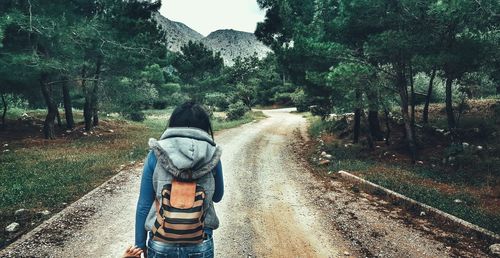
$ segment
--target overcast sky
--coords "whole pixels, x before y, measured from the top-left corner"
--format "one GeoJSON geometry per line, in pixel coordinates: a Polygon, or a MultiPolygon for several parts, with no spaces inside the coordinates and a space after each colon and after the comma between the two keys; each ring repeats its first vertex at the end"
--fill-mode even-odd
{"type": "Polygon", "coordinates": [[[231,29],[253,33],[256,27],[256,23],[264,19],[265,12],[259,9],[256,0],[162,0],[161,14],[173,21],[178,21],[183,23],[205,36],[214,31],[220,29],[231,29]]]}

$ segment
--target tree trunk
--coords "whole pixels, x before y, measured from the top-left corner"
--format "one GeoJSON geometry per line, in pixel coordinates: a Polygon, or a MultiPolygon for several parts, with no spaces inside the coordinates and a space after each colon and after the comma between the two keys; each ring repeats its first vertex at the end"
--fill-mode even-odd
{"type": "Polygon", "coordinates": [[[99,88],[101,71],[102,63],[102,57],[99,57],[96,62],[96,70],[94,78],[95,79],[94,84],[93,91],[92,89],[91,104],[91,108],[93,120],[93,126],[98,126],[99,124],[98,111],[98,92],[99,88]]]}
{"type": "Polygon", "coordinates": [[[411,159],[413,163],[415,162],[417,157],[417,153],[416,142],[414,133],[409,112],[409,101],[408,96],[407,83],[404,72],[404,68],[400,64],[398,68],[397,81],[397,86],[400,97],[401,103],[400,101],[400,106],[405,128],[406,138],[408,144],[408,148],[411,159]]]}
{"type": "Polygon", "coordinates": [[[449,78],[446,78],[445,88],[446,96],[445,102],[446,106],[446,111],[448,124],[448,128],[449,130],[453,130],[456,126],[455,118],[453,109],[452,96],[452,85],[453,79],[449,78]]]}
{"type": "Polygon", "coordinates": [[[428,123],[428,117],[430,101],[432,96],[433,88],[433,84],[436,74],[436,69],[435,67],[432,71],[430,78],[429,84],[424,107],[423,112],[423,123],[426,124],[428,123]]]}
{"type": "Polygon", "coordinates": [[[358,107],[355,109],[353,135],[353,143],[355,144],[359,142],[359,139],[361,127],[361,109],[359,106],[360,105],[361,93],[359,90],[356,90],[356,104],[358,107]]]}
{"type": "Polygon", "coordinates": [[[57,108],[53,100],[52,93],[52,87],[46,83],[49,75],[43,72],[40,79],[40,83],[42,94],[46,103],[48,112],[45,120],[43,130],[45,139],[55,139],[54,121],[56,117],[57,113],[57,108]]]}
{"type": "MultiPolygon", "coordinates": [[[[84,106],[83,110],[84,120],[85,129],[86,131],[90,131],[92,127],[92,118],[91,105],[91,101],[88,87],[87,86],[87,81],[84,79],[82,79],[82,86],[85,98],[84,106]]],[[[86,69],[85,66],[82,70],[82,78],[86,78],[86,69]]]]}
{"type": "Polygon", "coordinates": [[[371,137],[377,141],[379,141],[383,140],[383,134],[380,127],[380,123],[377,110],[370,110],[368,113],[368,123],[371,136],[371,137]]]}
{"type": "Polygon", "coordinates": [[[1,96],[3,105],[2,124],[2,126],[5,126],[6,122],[5,120],[6,118],[6,114],[8,109],[8,105],[3,92],[2,94],[1,92],[1,96]]]}
{"type": "Polygon", "coordinates": [[[390,125],[390,121],[389,112],[387,108],[384,109],[385,117],[386,133],[385,137],[385,141],[386,145],[390,145],[390,136],[391,132],[390,125]]]}
{"type": "Polygon", "coordinates": [[[354,119],[353,138],[353,143],[355,144],[359,142],[360,130],[361,126],[360,121],[361,123],[361,110],[360,108],[356,108],[354,114],[355,112],[354,119]]]}
{"type": "Polygon", "coordinates": [[[56,116],[58,127],[62,127],[62,125],[61,116],[58,108],[57,107],[56,105],[56,116]]]}
{"type": "MultiPolygon", "coordinates": [[[[383,134],[380,127],[380,123],[378,115],[379,107],[379,94],[377,91],[373,90],[367,90],[366,92],[368,99],[368,126],[372,139],[379,141],[383,140],[383,134]]],[[[374,79],[376,79],[376,75],[374,75],[374,79]]]]}
{"type": "MultiPolygon", "coordinates": [[[[373,150],[374,148],[374,144],[372,135],[370,130],[365,130],[367,129],[363,130],[366,134],[368,146],[370,150],[373,150]]],[[[369,122],[367,116],[366,117],[365,112],[362,112],[362,116],[364,121],[365,121],[365,124],[369,124],[369,122]]]]}
{"type": "Polygon", "coordinates": [[[71,98],[69,90],[68,83],[67,82],[63,82],[62,88],[63,94],[63,99],[65,112],[66,128],[70,130],[74,128],[74,119],[72,111],[72,107],[71,98]]]}
{"type": "Polygon", "coordinates": [[[415,126],[416,122],[415,105],[415,97],[414,82],[413,75],[414,77],[413,70],[411,63],[409,66],[410,80],[410,119],[412,134],[414,136],[416,135],[415,126]]]}

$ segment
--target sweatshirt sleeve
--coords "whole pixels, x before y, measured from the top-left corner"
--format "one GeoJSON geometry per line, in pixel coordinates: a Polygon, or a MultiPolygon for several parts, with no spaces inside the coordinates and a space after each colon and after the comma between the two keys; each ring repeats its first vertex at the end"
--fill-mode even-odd
{"type": "Polygon", "coordinates": [[[217,203],[218,202],[220,202],[224,194],[224,187],[223,176],[221,160],[215,167],[215,190],[212,200],[217,203]]]}
{"type": "Polygon", "coordinates": [[[157,161],[156,157],[152,151],[148,155],[144,164],[143,172],[141,180],[139,197],[136,210],[135,229],[135,245],[140,248],[146,248],[147,232],[145,229],[145,222],[150,209],[154,201],[155,195],[152,182],[152,178],[155,166],[157,161]]]}

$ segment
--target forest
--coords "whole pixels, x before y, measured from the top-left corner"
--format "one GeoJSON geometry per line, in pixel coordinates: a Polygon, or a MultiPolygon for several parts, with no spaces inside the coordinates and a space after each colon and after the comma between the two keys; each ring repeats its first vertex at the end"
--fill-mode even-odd
{"type": "Polygon", "coordinates": [[[198,42],[190,42],[182,47],[181,54],[167,51],[164,33],[158,25],[155,18],[161,5],[161,1],[134,1],[124,2],[120,0],[90,1],[45,1],[41,0],[23,1],[10,0],[0,2],[0,40],[0,91],[3,106],[2,125],[7,126],[6,118],[9,109],[47,109],[43,132],[46,139],[56,139],[54,123],[71,131],[75,126],[73,109],[83,110],[83,118],[86,132],[99,124],[100,114],[118,113],[124,117],[136,121],[144,121],[144,109],[165,109],[190,99],[224,111],[231,107],[230,119],[238,119],[255,104],[269,105],[275,102],[288,103],[295,89],[289,84],[283,84],[281,68],[277,65],[275,56],[271,55],[261,61],[255,57],[237,58],[231,67],[224,66],[222,57],[198,42]]]}
{"type": "MultiPolygon", "coordinates": [[[[161,134],[172,108],[190,99],[203,104],[214,120],[217,131],[266,118],[257,110],[296,106],[296,113],[309,119],[309,131],[315,143],[309,158],[329,176],[333,171],[346,170],[495,232],[500,232],[500,97],[500,1],[494,0],[255,0],[266,15],[263,21],[256,24],[255,37],[273,51],[261,60],[256,56],[236,58],[231,66],[225,65],[221,54],[197,42],[188,42],[177,52],[168,51],[166,36],[156,18],[162,5],[162,0],[0,0],[0,94],[1,98],[0,153],[0,226],[4,227],[15,217],[13,213],[34,199],[34,209],[58,211],[107,180],[114,174],[144,158],[147,138],[161,134]]],[[[0,236],[0,248],[19,236],[4,234],[0,236]]]]}

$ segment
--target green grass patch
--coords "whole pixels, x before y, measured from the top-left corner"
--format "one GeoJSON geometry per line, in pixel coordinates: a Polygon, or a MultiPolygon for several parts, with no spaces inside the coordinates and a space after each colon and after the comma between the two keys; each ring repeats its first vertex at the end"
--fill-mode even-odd
{"type": "MultiPolygon", "coordinates": [[[[71,203],[104,182],[117,173],[117,168],[135,161],[143,160],[147,154],[148,148],[147,143],[149,138],[159,138],[164,131],[170,114],[173,110],[146,111],[146,120],[142,123],[126,121],[119,117],[109,117],[104,119],[101,126],[96,129],[96,133],[85,137],[78,131],[74,132],[76,136],[65,139],[61,138],[51,141],[34,138],[25,142],[9,142],[9,152],[0,152],[0,217],[0,227],[3,228],[15,220],[13,214],[15,210],[23,208],[35,211],[47,209],[56,212],[63,208],[63,203],[71,203]]],[[[242,119],[233,121],[224,121],[214,120],[214,130],[217,131],[234,127],[266,117],[262,112],[249,112],[242,119]]],[[[28,111],[20,110],[15,113],[10,113],[15,120],[24,113],[39,118],[45,115],[42,110],[28,111]]],[[[4,231],[0,236],[0,249],[4,244],[7,236],[4,231]]],[[[80,112],[75,113],[79,118],[80,112]]]]}
{"type": "MultiPolygon", "coordinates": [[[[324,121],[314,117],[306,117],[310,122],[309,132],[314,139],[320,139],[321,150],[333,156],[330,166],[331,171],[345,170],[392,190],[461,218],[500,234],[500,210],[495,207],[495,199],[499,192],[492,187],[498,182],[500,160],[497,156],[498,145],[497,140],[489,140],[484,146],[482,152],[472,147],[464,150],[461,144],[443,149],[446,155],[454,155],[454,167],[441,166],[443,157],[438,155],[425,160],[423,164],[414,165],[394,160],[400,155],[396,150],[386,146],[371,151],[358,144],[350,144],[348,140],[342,140],[337,138],[335,133],[343,132],[338,122],[324,121]],[[462,200],[457,204],[456,199],[462,200]]],[[[490,134],[493,126],[492,122],[478,123],[484,119],[467,117],[462,121],[465,127],[475,127],[490,134]]]]}
{"type": "Polygon", "coordinates": [[[241,125],[247,123],[251,122],[255,120],[258,121],[265,118],[266,116],[260,111],[250,111],[245,114],[241,119],[236,120],[214,119],[212,120],[212,124],[214,131],[218,131],[222,130],[236,127],[241,125]]]}
{"type": "Polygon", "coordinates": [[[462,192],[455,194],[446,194],[431,188],[408,182],[402,181],[388,175],[382,174],[371,174],[364,176],[365,179],[402,194],[418,201],[439,209],[456,216],[460,218],[488,229],[496,233],[500,233],[500,215],[496,214],[488,214],[477,208],[479,201],[473,196],[466,192],[462,192]],[[456,198],[462,201],[461,203],[455,203],[456,198]]]}

